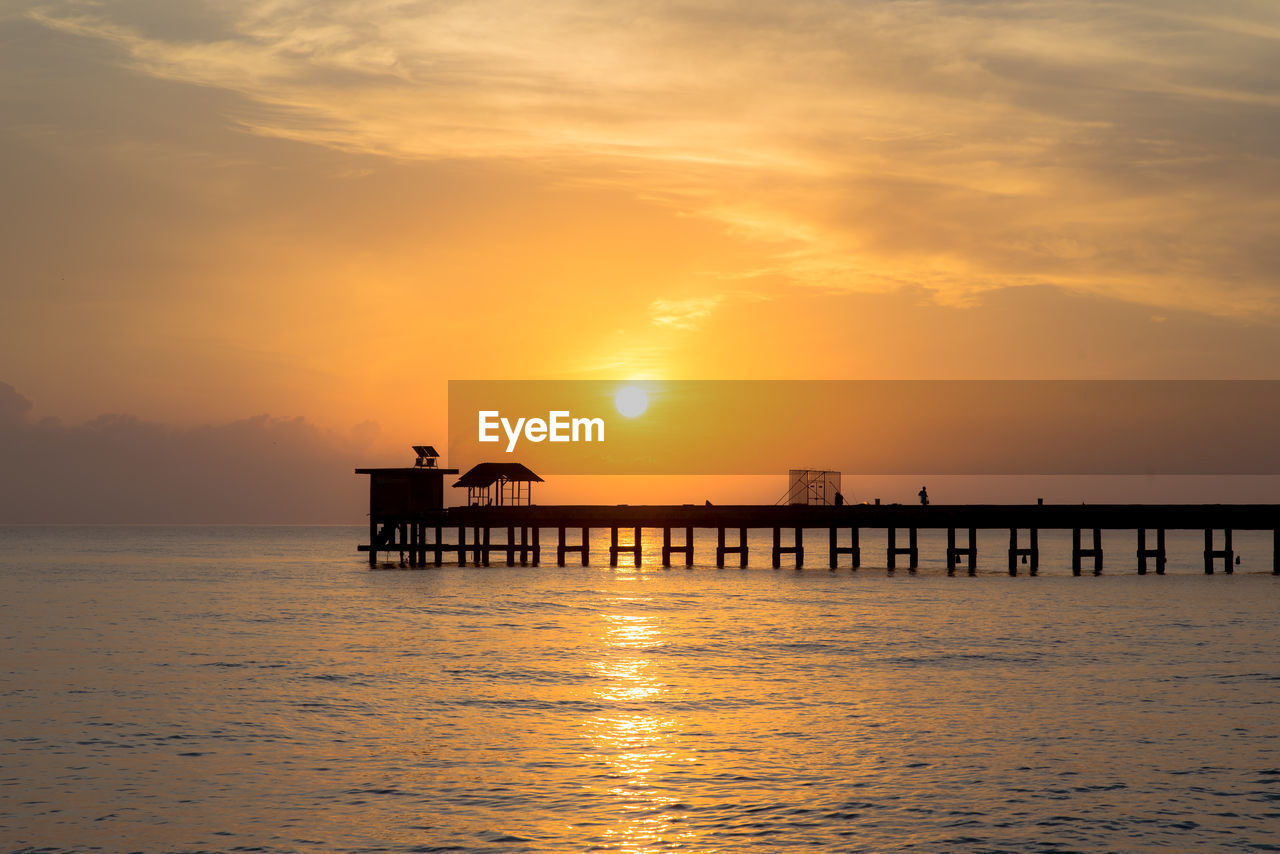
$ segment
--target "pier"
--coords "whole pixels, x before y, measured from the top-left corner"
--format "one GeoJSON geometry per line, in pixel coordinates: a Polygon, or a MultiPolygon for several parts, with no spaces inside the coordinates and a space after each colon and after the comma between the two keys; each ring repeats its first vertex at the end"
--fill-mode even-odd
{"type": "Polygon", "coordinates": [[[1232,531],[1273,531],[1273,573],[1280,576],[1280,505],[839,505],[507,505],[454,507],[402,513],[374,512],[371,501],[370,542],[358,546],[375,565],[379,554],[396,555],[409,566],[440,565],[446,560],[487,565],[498,555],[509,565],[540,565],[543,561],[542,531],[556,531],[555,562],[562,567],[572,555],[589,565],[591,530],[609,529],[608,561],[641,564],[643,529],[662,530],[661,564],[668,567],[675,556],[686,566],[695,563],[694,530],[716,531],[715,566],[723,567],[731,556],[740,567],[748,565],[748,531],[772,532],[771,564],[805,566],[805,535],[825,530],[828,537],[828,567],[860,568],[873,532],[884,531],[885,567],[896,568],[902,560],[913,570],[920,563],[919,530],[946,531],[946,567],[949,575],[962,568],[973,576],[978,565],[977,530],[1000,530],[1009,532],[1008,552],[991,556],[1013,576],[1023,567],[1034,576],[1040,567],[1039,533],[1047,530],[1072,531],[1072,574],[1102,573],[1105,556],[1113,567],[1132,566],[1138,574],[1164,574],[1167,561],[1165,534],[1171,530],[1204,531],[1204,573],[1233,572],[1232,531]],[[1103,531],[1133,531],[1134,547],[1103,556],[1103,531]],[[455,543],[445,542],[445,532],[457,532],[455,543]]]}

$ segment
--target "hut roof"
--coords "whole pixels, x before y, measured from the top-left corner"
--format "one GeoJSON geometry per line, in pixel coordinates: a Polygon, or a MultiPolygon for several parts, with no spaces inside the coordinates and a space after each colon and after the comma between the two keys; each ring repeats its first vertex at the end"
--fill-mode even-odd
{"type": "Polygon", "coordinates": [[[486,487],[500,480],[526,482],[544,482],[542,478],[521,463],[498,463],[488,462],[478,464],[468,471],[452,485],[456,487],[486,487]]]}

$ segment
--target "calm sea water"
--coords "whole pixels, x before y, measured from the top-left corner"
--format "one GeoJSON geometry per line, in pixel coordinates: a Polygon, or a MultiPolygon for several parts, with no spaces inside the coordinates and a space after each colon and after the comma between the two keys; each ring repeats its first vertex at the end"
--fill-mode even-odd
{"type": "MultiPolygon", "coordinates": [[[[1237,535],[1244,562],[1234,576],[1200,574],[1200,538],[1172,534],[1170,575],[1133,575],[1131,535],[1108,537],[1108,565],[1102,577],[1070,578],[1066,541],[1046,535],[1041,577],[1007,577],[999,532],[984,539],[979,578],[944,576],[941,543],[923,537],[921,572],[827,571],[819,535],[805,570],[626,567],[477,567],[371,572],[354,551],[360,528],[0,528],[0,849],[25,851],[708,851],[808,849],[879,852],[1280,851],[1280,579],[1270,576],[1270,536],[1237,535]]],[[[867,563],[881,563],[879,534],[863,540],[867,563]]]]}

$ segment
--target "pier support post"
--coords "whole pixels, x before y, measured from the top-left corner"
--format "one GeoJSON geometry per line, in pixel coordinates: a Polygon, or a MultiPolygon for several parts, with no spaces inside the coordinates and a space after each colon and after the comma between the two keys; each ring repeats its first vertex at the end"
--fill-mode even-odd
{"type": "Polygon", "coordinates": [[[491,560],[491,549],[492,551],[491,539],[492,529],[487,525],[483,527],[483,545],[481,546],[482,554],[482,565],[486,567],[490,566],[491,560]]]}
{"type": "Polygon", "coordinates": [[[733,553],[738,553],[740,567],[746,568],[748,561],[747,528],[739,528],[739,544],[735,547],[726,545],[725,527],[718,527],[717,534],[716,567],[724,568],[726,554],[733,553]]]}
{"type": "Polygon", "coordinates": [[[1072,555],[1072,570],[1074,576],[1081,576],[1082,557],[1092,557],[1094,565],[1093,574],[1100,575],[1103,568],[1103,551],[1101,541],[1101,532],[1099,528],[1092,529],[1092,548],[1081,548],[1081,528],[1073,528],[1072,555]]]}
{"type": "Polygon", "coordinates": [[[618,533],[620,529],[615,526],[611,528],[610,567],[617,567],[619,552],[628,551],[633,554],[633,565],[637,567],[641,566],[641,527],[634,527],[633,542],[629,545],[619,545],[618,533]]]}
{"type": "Polygon", "coordinates": [[[539,526],[532,526],[532,564],[535,566],[540,566],[541,559],[540,530],[539,526]]]}
{"type": "Polygon", "coordinates": [[[953,576],[961,557],[966,557],[968,573],[971,577],[976,574],[976,529],[968,528],[968,545],[962,548],[956,547],[956,531],[955,527],[948,527],[947,556],[947,574],[953,576]]]}
{"type": "Polygon", "coordinates": [[[915,570],[918,566],[918,535],[916,526],[908,528],[909,544],[907,548],[898,548],[897,543],[897,537],[896,528],[890,527],[888,531],[887,542],[887,563],[890,570],[896,569],[897,555],[904,554],[908,556],[910,570],[915,570]]]}
{"type": "Polygon", "coordinates": [[[514,526],[508,526],[507,528],[505,553],[507,566],[514,566],[515,560],[515,530],[514,526]]]}
{"type": "Polygon", "coordinates": [[[1220,557],[1224,559],[1224,571],[1229,574],[1233,574],[1233,566],[1234,556],[1232,542],[1232,529],[1223,529],[1224,540],[1222,549],[1214,549],[1214,528],[1205,528],[1205,548],[1204,552],[1205,574],[1214,574],[1214,559],[1220,557]]]}
{"type": "Polygon", "coordinates": [[[1156,574],[1164,575],[1167,557],[1165,543],[1165,529],[1161,528],[1156,529],[1156,535],[1157,539],[1156,548],[1152,549],[1147,548],[1146,528],[1140,528],[1137,532],[1137,544],[1138,574],[1143,575],[1147,573],[1149,558],[1154,558],[1156,563],[1156,574]]]}
{"type": "Polygon", "coordinates": [[[684,562],[686,566],[691,566],[693,562],[693,527],[685,527],[685,544],[681,546],[673,546],[671,535],[672,530],[669,526],[663,528],[662,567],[669,567],[671,554],[675,552],[682,552],[685,558],[684,562]]]}
{"type": "Polygon", "coordinates": [[[1019,528],[1010,528],[1010,543],[1008,553],[1008,572],[1010,576],[1017,576],[1018,558],[1026,556],[1030,575],[1034,576],[1038,574],[1039,557],[1038,542],[1038,528],[1028,528],[1029,540],[1027,549],[1019,546],[1019,528]]]}
{"type": "Polygon", "coordinates": [[[566,526],[558,526],[557,566],[564,566],[566,554],[570,552],[579,552],[581,556],[581,562],[584,567],[589,564],[589,528],[585,527],[581,529],[582,535],[581,544],[577,546],[568,545],[566,538],[566,526]]]}
{"type": "Polygon", "coordinates": [[[457,560],[458,566],[466,566],[467,562],[467,545],[466,526],[458,526],[457,547],[457,560]]]}
{"type": "Polygon", "coordinates": [[[1280,575],[1280,527],[1273,530],[1273,575],[1280,575]]]}
{"type": "Polygon", "coordinates": [[[793,554],[796,561],[795,565],[797,569],[802,568],[804,560],[803,528],[794,528],[794,538],[792,546],[782,546],[781,542],[780,527],[773,527],[772,567],[779,568],[781,564],[781,555],[786,554],[793,554]]]}
{"type": "Polygon", "coordinates": [[[834,569],[838,568],[840,554],[848,554],[851,558],[851,569],[858,569],[860,564],[859,528],[855,527],[850,528],[851,538],[850,546],[845,547],[839,545],[839,527],[830,527],[829,532],[829,568],[834,569]]]}

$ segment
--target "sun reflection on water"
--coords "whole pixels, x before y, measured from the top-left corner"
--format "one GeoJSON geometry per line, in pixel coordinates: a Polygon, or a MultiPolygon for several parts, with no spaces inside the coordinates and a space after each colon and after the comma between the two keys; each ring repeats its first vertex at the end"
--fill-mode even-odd
{"type": "Polygon", "coordinates": [[[694,759],[678,746],[678,721],[658,711],[669,689],[653,652],[665,645],[660,617],[637,612],[650,603],[649,597],[612,597],[607,613],[601,614],[603,627],[599,639],[600,656],[593,666],[601,681],[594,695],[605,710],[584,722],[596,753],[590,758],[609,767],[609,782],[606,791],[616,804],[615,822],[601,833],[609,847],[636,854],[669,848],[674,841],[686,846],[693,840],[693,832],[680,826],[681,816],[673,808],[681,803],[669,779],[674,765],[694,759]]]}

